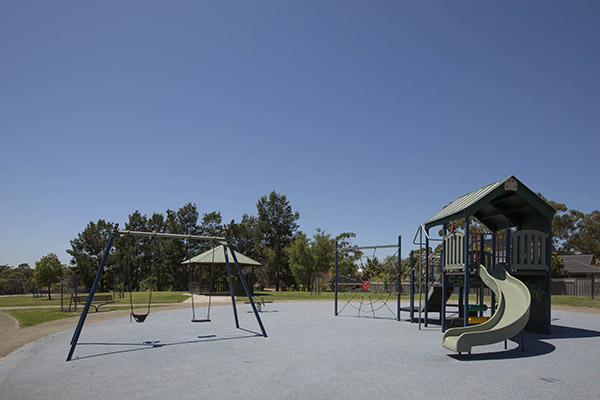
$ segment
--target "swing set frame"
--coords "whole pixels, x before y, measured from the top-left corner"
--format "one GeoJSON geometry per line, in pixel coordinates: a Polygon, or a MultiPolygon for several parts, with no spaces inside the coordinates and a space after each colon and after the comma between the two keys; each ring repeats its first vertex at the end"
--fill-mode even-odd
{"type": "MultiPolygon", "coordinates": [[[[89,294],[70,343],[70,349],[66,361],[71,361],[81,333],[94,296],[96,292],[110,252],[113,246],[114,239],[123,235],[154,237],[155,238],[173,238],[193,240],[208,240],[217,242],[227,247],[231,254],[246,295],[252,308],[263,337],[268,337],[257,308],[249,289],[234,250],[226,236],[222,237],[181,234],[176,234],[153,232],[147,232],[124,230],[119,230],[117,223],[110,236],[108,244],[105,251],[89,294]]],[[[240,327],[235,298],[235,288],[233,281],[231,267],[227,253],[225,252],[226,269],[228,277],[235,324],[237,329],[241,329],[240,327]]]]}

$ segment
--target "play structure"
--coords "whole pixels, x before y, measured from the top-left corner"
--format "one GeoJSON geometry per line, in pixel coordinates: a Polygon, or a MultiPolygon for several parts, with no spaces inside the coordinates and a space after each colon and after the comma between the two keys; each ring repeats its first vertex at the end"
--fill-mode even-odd
{"type": "Polygon", "coordinates": [[[401,281],[401,237],[399,236],[397,245],[362,246],[354,246],[343,248],[338,248],[338,243],[335,244],[334,307],[334,315],[337,316],[348,307],[355,310],[358,317],[367,316],[378,318],[378,310],[386,310],[387,315],[392,315],[395,319],[399,319],[400,311],[401,281]],[[376,250],[383,248],[393,248],[397,249],[392,257],[397,256],[396,265],[391,268],[383,268],[379,263],[375,254],[376,250]],[[351,263],[358,262],[358,273],[350,275],[339,275],[340,259],[349,255],[355,256],[345,260],[351,263]],[[391,308],[387,302],[395,296],[398,300],[395,309],[391,308]],[[365,250],[373,251],[372,255],[363,262],[365,250]],[[338,307],[340,298],[342,299],[342,306],[338,307]]]}
{"type": "MultiPolygon", "coordinates": [[[[428,220],[420,229],[424,236],[424,254],[418,253],[425,269],[418,272],[419,279],[423,275],[425,293],[446,293],[439,307],[439,321],[443,332],[443,347],[456,352],[470,352],[472,347],[504,341],[525,330],[541,333],[550,334],[551,326],[550,276],[552,218],[556,211],[515,177],[511,176],[460,197],[428,220]],[[430,231],[435,226],[442,226],[442,246],[438,270],[433,266],[429,255],[431,242],[430,231]],[[447,320],[447,296],[451,291],[458,292],[458,319],[447,320]],[[491,289],[491,317],[482,316],[486,306],[483,301],[484,285],[491,289]],[[489,232],[470,232],[471,217],[475,217],[489,232]],[[477,301],[475,305],[469,304],[470,291],[476,291],[477,301]],[[456,221],[464,221],[464,231],[453,228],[456,221]],[[457,327],[447,328],[448,322],[457,327]]],[[[432,306],[432,297],[428,295],[418,310],[423,312],[423,321],[426,327],[430,320],[430,313],[438,309],[432,306]]]]}
{"type": "MultiPolygon", "coordinates": [[[[117,224],[111,234],[101,262],[94,281],[70,343],[70,349],[67,357],[67,361],[71,360],[75,350],[89,310],[94,300],[100,279],[105,268],[108,257],[113,247],[115,239],[122,236],[181,239],[189,241],[193,240],[210,241],[214,243],[219,243],[223,249],[223,258],[227,273],[234,317],[236,329],[240,329],[235,297],[236,294],[229,255],[233,259],[238,275],[250,304],[263,337],[268,337],[259,314],[258,310],[248,286],[236,254],[226,237],[213,237],[183,234],[177,234],[150,232],[144,232],[124,230],[119,230],[117,224]]],[[[131,309],[131,316],[137,323],[143,323],[149,315],[151,302],[151,293],[150,291],[148,307],[146,313],[134,313],[133,308],[133,303],[130,295],[131,309]]],[[[208,314],[207,318],[196,318],[195,310],[192,306],[192,322],[210,322],[210,308],[208,308],[208,314]]],[[[213,256],[215,255],[213,246],[213,256]]]]}

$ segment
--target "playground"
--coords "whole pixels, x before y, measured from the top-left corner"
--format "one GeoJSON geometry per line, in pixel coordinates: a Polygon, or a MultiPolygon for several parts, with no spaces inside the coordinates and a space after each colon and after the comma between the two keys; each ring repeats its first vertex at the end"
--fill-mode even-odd
{"type": "Polygon", "coordinates": [[[233,327],[230,305],[213,307],[211,324],[194,324],[190,322],[188,309],[157,312],[143,324],[130,323],[127,316],[87,325],[81,336],[75,358],[70,362],[64,361],[73,330],[63,331],[28,344],[11,354],[0,363],[0,391],[6,399],[60,398],[67,399],[92,398],[237,398],[241,397],[273,399],[292,398],[390,398],[407,397],[449,398],[483,396],[489,399],[514,398],[594,398],[600,389],[597,368],[597,353],[589,350],[600,346],[600,315],[553,310],[552,335],[529,333],[525,335],[525,352],[519,349],[519,341],[509,341],[507,351],[502,343],[474,348],[473,354],[460,356],[442,347],[439,326],[431,326],[420,331],[401,314],[402,320],[347,316],[334,317],[331,301],[281,302],[267,305],[261,314],[269,333],[269,338],[262,337],[249,305],[239,306],[240,330],[233,327]]]}
{"type": "MultiPolygon", "coordinates": [[[[550,285],[550,262],[552,219],[555,211],[513,176],[458,198],[419,227],[412,244],[419,246],[418,256],[410,255],[410,289],[401,287],[401,236],[394,245],[335,247],[334,301],[271,301],[252,295],[241,266],[251,266],[253,261],[235,252],[227,238],[114,229],[90,292],[74,330],[57,330],[14,351],[0,363],[0,387],[2,395],[10,399],[103,397],[108,398],[142,397],[218,398],[306,398],[423,397],[447,398],[484,396],[488,398],[584,398],[595,396],[600,389],[595,348],[600,345],[600,314],[552,308],[550,285]],[[192,295],[191,310],[175,307],[150,315],[151,293],[145,310],[135,312],[130,294],[130,312],[114,313],[112,319],[96,318],[107,299],[95,293],[114,239],[122,236],[212,241],[212,249],[182,263],[206,268],[210,265],[209,293],[213,292],[213,270],[216,265],[227,270],[229,294],[213,302],[210,294],[196,310],[192,295]],[[442,226],[441,251],[434,257],[430,256],[431,227],[442,226]],[[360,262],[359,276],[340,276],[338,269],[344,261],[360,262]],[[482,233],[469,232],[470,218],[474,217],[490,230],[482,233]],[[394,254],[381,264],[375,257],[376,248],[393,249],[394,254]],[[463,231],[455,229],[454,221],[464,219],[463,231]],[[448,303],[452,291],[456,292],[457,305],[448,303]],[[248,301],[239,303],[234,297],[243,293],[248,301]],[[96,308],[89,323],[85,325],[91,307],[96,308]],[[361,262],[366,250],[374,253],[361,262]],[[239,282],[244,291],[234,289],[239,282]],[[415,287],[419,292],[417,305],[415,287]]],[[[202,269],[195,287],[202,293],[202,269]]]]}

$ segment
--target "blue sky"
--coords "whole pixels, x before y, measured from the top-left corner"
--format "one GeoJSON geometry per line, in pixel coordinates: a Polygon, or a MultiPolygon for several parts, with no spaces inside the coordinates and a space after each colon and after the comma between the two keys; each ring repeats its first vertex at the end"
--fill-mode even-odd
{"type": "Polygon", "coordinates": [[[0,177],[3,188],[0,212],[0,264],[30,263],[53,251],[67,264],[69,243],[89,222],[102,219],[123,224],[131,212],[163,212],[193,201],[201,213],[220,210],[225,222],[256,212],[256,200],[273,190],[286,195],[294,209],[300,211],[300,228],[310,235],[319,227],[334,235],[347,231],[356,232],[358,245],[396,243],[398,233],[404,237],[404,256],[418,226],[456,197],[513,174],[535,191],[586,213],[598,208],[600,188],[597,170],[600,117],[600,3],[593,1],[414,2],[402,1],[220,1],[109,1],[96,3],[73,1],[4,1],[0,3],[0,177]]]}

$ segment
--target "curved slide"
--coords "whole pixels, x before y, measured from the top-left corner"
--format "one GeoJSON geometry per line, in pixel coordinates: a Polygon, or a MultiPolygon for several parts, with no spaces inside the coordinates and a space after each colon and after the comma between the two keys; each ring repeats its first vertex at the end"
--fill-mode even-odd
{"type": "Polygon", "coordinates": [[[531,297],[528,289],[524,283],[510,275],[502,265],[496,266],[496,270],[488,272],[484,265],[479,266],[479,275],[483,282],[496,294],[498,301],[498,307],[494,315],[487,321],[481,324],[449,329],[444,333],[442,343],[443,347],[456,352],[470,352],[473,346],[492,344],[509,339],[523,330],[528,322],[530,309],[531,297]]]}

